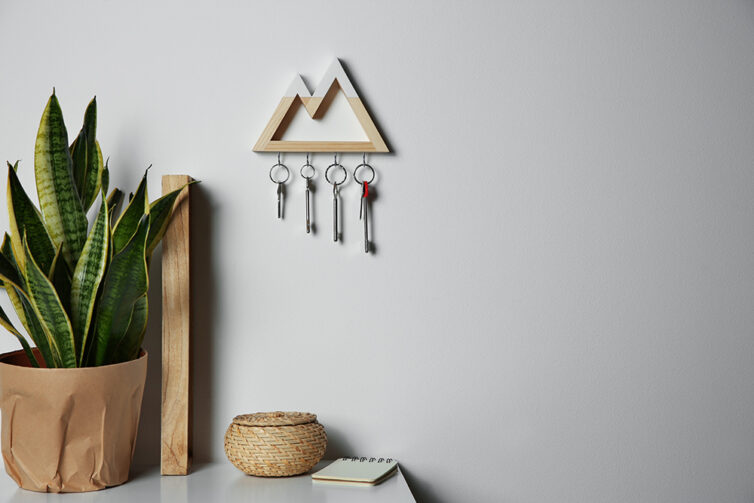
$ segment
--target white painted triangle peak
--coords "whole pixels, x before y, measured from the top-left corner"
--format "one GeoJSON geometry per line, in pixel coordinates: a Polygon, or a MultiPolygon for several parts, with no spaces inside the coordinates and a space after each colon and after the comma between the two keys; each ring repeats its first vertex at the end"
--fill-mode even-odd
{"type": "Polygon", "coordinates": [[[285,94],[284,97],[294,97],[298,96],[305,97],[310,97],[311,94],[303,80],[303,79],[299,73],[293,80],[290,85],[285,94]]]}
{"type": "Polygon", "coordinates": [[[336,57],[333,61],[315,89],[314,93],[311,93],[304,82],[300,74],[294,78],[286,92],[285,97],[294,97],[298,95],[303,98],[314,97],[324,97],[332,86],[333,82],[337,80],[340,87],[347,98],[359,98],[341,63],[336,57]]]}

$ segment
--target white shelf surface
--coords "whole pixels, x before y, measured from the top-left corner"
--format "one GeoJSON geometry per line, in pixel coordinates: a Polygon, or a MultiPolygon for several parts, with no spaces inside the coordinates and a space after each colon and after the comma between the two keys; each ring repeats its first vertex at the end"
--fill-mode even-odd
{"type": "Polygon", "coordinates": [[[245,475],[228,462],[207,464],[195,466],[189,476],[160,476],[159,467],[133,467],[130,481],[123,485],[94,492],[75,494],[58,494],[38,493],[19,489],[13,480],[5,474],[0,475],[0,502],[11,502],[46,503],[53,502],[74,503],[83,502],[134,503],[194,503],[223,502],[288,503],[416,503],[402,473],[398,473],[377,486],[358,487],[313,483],[309,474],[327,465],[329,461],[319,463],[310,473],[294,477],[278,478],[260,478],[245,475]]]}

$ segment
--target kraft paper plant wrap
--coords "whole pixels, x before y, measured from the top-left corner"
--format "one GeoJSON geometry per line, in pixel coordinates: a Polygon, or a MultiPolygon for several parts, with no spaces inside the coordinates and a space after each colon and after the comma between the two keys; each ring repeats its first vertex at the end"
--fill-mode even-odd
{"type": "Polygon", "coordinates": [[[24,489],[43,492],[72,492],[93,491],[127,482],[135,444],[147,368],[147,355],[143,351],[138,359],[119,364],[71,369],[31,368],[23,350],[0,355],[0,409],[2,413],[2,452],[7,473],[24,489]]]}

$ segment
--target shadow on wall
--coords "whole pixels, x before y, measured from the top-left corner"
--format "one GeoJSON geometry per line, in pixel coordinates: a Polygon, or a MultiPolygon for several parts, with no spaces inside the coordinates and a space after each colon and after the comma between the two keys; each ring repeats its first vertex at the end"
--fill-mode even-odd
{"type": "Polygon", "coordinates": [[[407,470],[402,464],[400,468],[412,493],[417,503],[440,503],[444,501],[434,490],[431,482],[417,477],[409,470],[407,470]]]}
{"type": "MultiPolygon", "coordinates": [[[[211,458],[213,425],[211,412],[214,408],[212,388],[213,384],[213,324],[216,305],[216,287],[212,268],[213,216],[210,199],[204,184],[193,185],[191,193],[191,266],[192,340],[193,436],[193,462],[207,461],[211,458]]],[[[161,389],[161,368],[162,274],[161,249],[155,252],[150,270],[149,317],[144,346],[149,353],[148,372],[139,431],[134,458],[134,466],[160,465],[161,389]]]]}
{"type": "Polygon", "coordinates": [[[355,452],[355,448],[348,440],[346,436],[341,433],[336,427],[329,425],[325,425],[327,437],[327,448],[323,459],[336,459],[342,457],[353,456],[357,455],[355,452]]]}
{"type": "Polygon", "coordinates": [[[192,295],[193,401],[193,432],[194,461],[210,461],[214,442],[222,442],[222,438],[212,439],[214,428],[212,413],[215,409],[213,386],[215,373],[218,369],[213,368],[214,338],[213,330],[219,294],[216,288],[212,256],[212,245],[214,241],[212,220],[215,214],[205,183],[193,186],[191,211],[192,217],[192,254],[191,263],[192,285],[192,295]]]}

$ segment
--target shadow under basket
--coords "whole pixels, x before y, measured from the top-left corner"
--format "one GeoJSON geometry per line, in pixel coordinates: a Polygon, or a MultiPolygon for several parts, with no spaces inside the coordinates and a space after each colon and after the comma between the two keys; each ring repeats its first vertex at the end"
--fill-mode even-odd
{"type": "Polygon", "coordinates": [[[319,462],[325,453],[327,438],[324,428],[316,419],[316,415],[310,413],[294,412],[264,412],[236,416],[226,432],[224,446],[227,457],[235,467],[250,475],[272,477],[292,476],[307,472],[319,462]]]}
{"type": "Polygon", "coordinates": [[[0,409],[2,413],[2,454],[7,472],[21,488],[41,492],[86,492],[122,484],[128,480],[137,432],[147,368],[147,354],[142,350],[137,360],[107,366],[76,368],[32,368],[23,350],[0,355],[0,409]]]}

